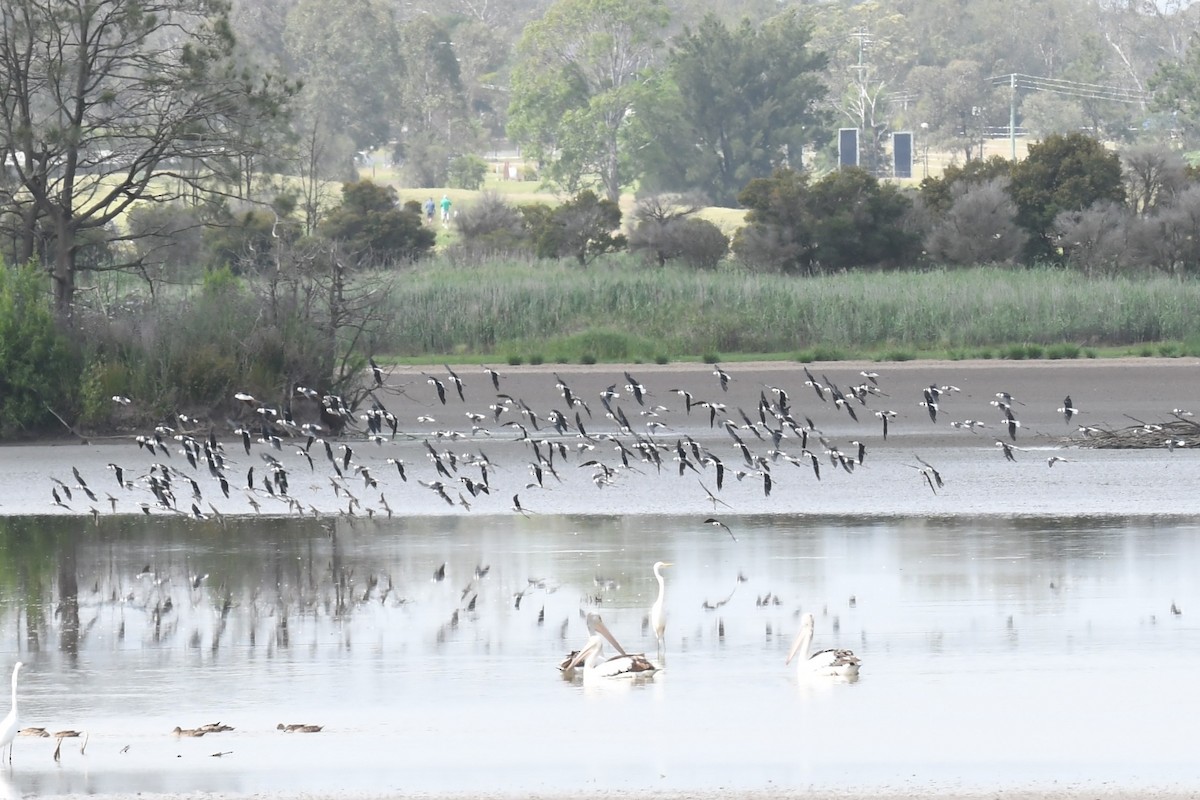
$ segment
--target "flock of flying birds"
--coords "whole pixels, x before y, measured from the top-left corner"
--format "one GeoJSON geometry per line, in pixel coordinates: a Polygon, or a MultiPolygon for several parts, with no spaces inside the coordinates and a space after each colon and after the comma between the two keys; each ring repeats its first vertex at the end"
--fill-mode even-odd
{"type": "MultiPolygon", "coordinates": [[[[887,442],[898,422],[942,425],[958,406],[959,387],[932,382],[910,399],[889,393],[887,378],[866,369],[842,385],[803,366],[790,373],[800,386],[755,384],[715,364],[678,376],[676,386],[646,386],[630,369],[602,389],[591,372],[574,385],[554,370],[523,375],[524,386],[544,378],[537,396],[546,397],[552,380],[555,400],[539,408],[506,391],[509,377],[488,367],[471,385],[447,364],[441,374],[388,371],[373,360],[365,399],[353,407],[344,398],[299,386],[273,404],[242,391],[234,395],[237,416],[228,423],[234,437],[218,436],[216,426],[182,415],[133,438],[148,465],[108,463],[109,484],[72,466],[70,480],[52,476],[53,505],[80,514],[82,504],[97,521],[105,505],[114,513],[173,514],[225,524],[228,514],[337,515],[347,519],[413,513],[415,493],[427,492],[426,502],[468,512],[476,505],[490,513],[538,514],[536,494],[562,486],[578,490],[584,473],[599,490],[649,478],[682,479],[698,506],[733,510],[727,491],[731,481],[756,483],[768,498],[781,481],[827,480],[829,471],[853,475],[869,463],[869,449],[887,442]],[[827,430],[862,430],[858,437],[839,443],[827,430]],[[494,461],[486,450],[503,454],[494,461]]],[[[1005,461],[1017,460],[1025,401],[999,390],[979,410],[991,419],[950,419],[951,428],[977,436],[990,434],[1005,461]]],[[[589,621],[589,643],[562,663],[565,671],[636,673],[654,669],[626,653],[597,616],[589,621]],[[602,655],[605,642],[618,652],[612,659],[602,655]]],[[[807,651],[813,635],[808,618],[792,653],[803,667],[845,676],[856,674],[859,661],[847,651],[825,651],[817,663],[807,651]]],[[[908,467],[934,496],[947,485],[940,469],[914,452],[908,467]]],[[[1056,412],[1069,427],[1082,412],[1067,394],[1056,412]]],[[[713,515],[702,522],[738,542],[735,528],[713,515]]],[[[123,407],[137,403],[131,398],[113,397],[123,407]]],[[[1071,460],[1050,454],[1048,466],[1071,460]]],[[[662,596],[661,561],[654,570],[662,596]]],[[[1191,413],[1175,408],[1173,415],[1182,419],[1191,413]]],[[[661,648],[661,626],[654,624],[661,648]]]]}
{"type": "MultiPolygon", "coordinates": [[[[300,386],[272,403],[240,391],[233,396],[238,415],[227,424],[236,439],[230,442],[217,435],[217,425],[181,414],[132,439],[150,458],[150,465],[107,464],[115,480],[98,493],[99,479],[72,466],[70,479],[51,475],[53,506],[78,513],[82,504],[97,521],[106,504],[111,512],[171,513],[223,522],[226,513],[322,513],[336,512],[348,518],[409,512],[414,505],[388,496],[410,482],[452,508],[481,508],[527,515],[537,509],[520,495],[573,483],[564,471],[584,470],[600,490],[648,474],[693,478],[691,487],[715,512],[732,506],[722,495],[729,478],[758,482],[765,497],[797,467],[819,482],[831,470],[852,474],[867,462],[871,418],[878,426],[872,446],[885,443],[898,420],[911,425],[920,408],[937,427],[958,404],[959,387],[931,382],[910,400],[890,395],[879,373],[863,370],[842,386],[802,365],[802,386],[750,385],[717,364],[704,385],[688,375],[690,388],[647,386],[629,370],[598,392],[574,386],[556,372],[542,373],[561,399],[539,409],[505,390],[506,375],[484,366],[485,381],[471,385],[447,364],[444,374],[404,374],[398,381],[372,358],[369,390],[355,408],[339,396],[300,386]],[[864,433],[840,443],[813,420],[825,418],[827,427],[855,426],[864,433]],[[420,443],[422,459],[409,465],[391,445],[420,443]],[[522,445],[524,450],[494,462],[483,448],[522,445]],[[502,472],[510,476],[502,490],[492,478],[502,472]]],[[[948,426],[977,435],[991,435],[1002,458],[1016,462],[1023,401],[1007,391],[996,391],[977,418],[951,419],[948,426]]],[[[910,467],[935,495],[946,483],[938,467],[913,452],[910,467]]],[[[1081,413],[1068,393],[1057,410],[1069,427],[1081,413]]],[[[704,521],[737,537],[727,524],[711,516],[704,521]]],[[[1054,453],[1045,459],[1050,467],[1070,460],[1054,453]]],[[[113,401],[123,407],[136,405],[134,399],[115,395],[113,401]]],[[[1084,437],[1100,429],[1081,424],[1076,431],[1084,437]]],[[[1176,408],[1171,416],[1186,420],[1192,413],[1176,408]]],[[[1168,449],[1187,444],[1167,437],[1168,449]]]]}
{"type": "MultiPolygon", "coordinates": [[[[112,483],[71,468],[70,478],[51,475],[53,506],[76,513],[168,513],[221,521],[230,513],[323,514],[336,510],[343,517],[391,515],[407,510],[403,499],[389,500],[389,492],[411,485],[451,507],[470,511],[473,505],[527,515],[536,511],[521,494],[571,483],[563,470],[584,470],[600,490],[646,474],[690,478],[714,513],[731,505],[721,495],[730,479],[758,482],[765,497],[794,466],[820,482],[830,469],[852,474],[867,462],[869,433],[839,444],[813,421],[818,411],[802,412],[792,389],[774,385],[757,386],[757,397],[739,406],[725,400],[736,377],[716,364],[708,398],[686,388],[648,387],[629,371],[599,392],[580,392],[555,371],[549,375],[561,401],[540,409],[504,391],[505,375],[486,367],[486,394],[445,365],[445,372],[398,382],[371,358],[371,387],[356,409],[340,397],[297,385],[291,395],[271,404],[243,391],[234,395],[237,417],[228,421],[234,440],[218,436],[216,425],[181,414],[132,439],[150,464],[108,463],[112,483]],[[524,451],[495,462],[485,452],[494,446],[521,445],[524,451]],[[422,459],[407,464],[393,445],[419,443],[422,459]],[[517,474],[500,496],[495,476],[502,471],[512,476],[515,462],[517,474]]],[[[900,417],[878,373],[864,370],[846,389],[802,366],[806,402],[868,432],[872,416],[884,443],[900,417]]],[[[1016,460],[1020,400],[1001,390],[990,402],[996,419],[954,419],[948,425],[972,433],[991,432],[1004,459],[1016,460]]],[[[946,417],[958,386],[930,384],[912,402],[936,425],[946,417]]],[[[935,495],[945,484],[940,470],[914,452],[911,466],[935,495]]],[[[1080,411],[1067,396],[1058,411],[1069,424],[1080,411]]],[[[704,521],[737,536],[726,524],[712,516],[704,521]]],[[[119,396],[112,401],[128,407],[137,401],[119,396]]],[[[1051,455],[1050,466],[1068,459],[1051,455]]]]}

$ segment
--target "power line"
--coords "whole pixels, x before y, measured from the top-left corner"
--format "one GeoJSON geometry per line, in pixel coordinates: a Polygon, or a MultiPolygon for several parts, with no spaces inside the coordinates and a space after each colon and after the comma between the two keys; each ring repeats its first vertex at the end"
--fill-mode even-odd
{"type": "Polygon", "coordinates": [[[1149,97],[1145,92],[1107,85],[1036,76],[1018,73],[1011,73],[1004,75],[994,76],[989,79],[993,85],[1007,85],[1011,89],[1009,135],[1012,160],[1016,161],[1016,129],[1015,125],[1017,97],[1018,90],[1037,91],[1072,97],[1130,104],[1145,105],[1149,97]]]}
{"type": "Polygon", "coordinates": [[[1142,91],[1115,86],[1082,82],[1036,76],[1018,73],[990,77],[990,81],[995,85],[1007,85],[1012,88],[1046,92],[1089,99],[1135,104],[1145,104],[1150,96],[1142,91]]]}

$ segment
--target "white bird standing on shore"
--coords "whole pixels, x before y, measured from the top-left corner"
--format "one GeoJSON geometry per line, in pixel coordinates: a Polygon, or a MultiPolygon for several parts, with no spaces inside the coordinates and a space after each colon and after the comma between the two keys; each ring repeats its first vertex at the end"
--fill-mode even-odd
{"type": "Polygon", "coordinates": [[[790,664],[791,660],[798,657],[799,661],[797,669],[798,676],[802,678],[819,676],[834,677],[852,680],[857,678],[861,661],[850,650],[840,649],[828,649],[809,654],[815,626],[814,614],[805,613],[802,618],[801,629],[788,655],[786,663],[790,664]]]}
{"type": "Polygon", "coordinates": [[[17,662],[14,667],[12,677],[11,709],[0,725],[0,754],[5,746],[9,747],[8,760],[12,764],[12,755],[13,743],[19,728],[17,692],[19,670],[23,667],[23,662],[17,662]]]}

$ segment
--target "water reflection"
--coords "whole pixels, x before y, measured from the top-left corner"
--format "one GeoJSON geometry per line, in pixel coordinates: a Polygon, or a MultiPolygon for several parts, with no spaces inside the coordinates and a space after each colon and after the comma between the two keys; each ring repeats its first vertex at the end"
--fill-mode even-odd
{"type": "Polygon", "coordinates": [[[410,791],[557,788],[662,788],[890,785],[915,773],[939,781],[1022,784],[1042,777],[1046,752],[1055,752],[1056,777],[1194,779],[1184,743],[1200,730],[1166,731],[1157,723],[1196,699],[1191,676],[1200,661],[1194,580],[1200,562],[1195,523],[1152,519],[737,517],[738,543],[679,516],[539,516],[390,519],[268,519],[99,518],[99,525],[62,518],[0,518],[0,666],[23,659],[22,708],[27,724],[92,732],[85,757],[67,747],[57,767],[44,740],[18,740],[10,789],[26,792],[385,790],[402,778],[410,791]],[[645,618],[658,589],[650,566],[658,560],[675,562],[667,574],[667,669],[648,683],[558,680],[557,664],[588,639],[584,613],[597,610],[627,650],[654,652],[656,639],[645,618]],[[800,681],[784,663],[804,610],[818,619],[814,648],[850,648],[863,660],[862,679],[853,685],[800,681]],[[235,730],[194,739],[171,737],[169,731],[221,720],[235,730]],[[1154,653],[1154,681],[1128,666],[1130,652],[1154,653]],[[275,730],[280,722],[324,725],[318,734],[296,736],[275,730]],[[647,748],[611,735],[633,724],[655,743],[647,748]]]}

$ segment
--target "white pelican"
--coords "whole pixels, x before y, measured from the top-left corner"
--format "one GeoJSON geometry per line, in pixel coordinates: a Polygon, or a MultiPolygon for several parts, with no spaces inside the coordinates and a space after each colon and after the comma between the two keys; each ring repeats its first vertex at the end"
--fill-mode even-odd
{"type": "Polygon", "coordinates": [[[822,676],[836,677],[853,680],[858,676],[860,661],[850,650],[838,649],[830,649],[822,650],[810,655],[809,650],[813,637],[815,622],[813,614],[805,613],[802,617],[801,629],[788,655],[786,663],[790,664],[793,658],[799,657],[798,672],[799,677],[822,676]]]}
{"type": "Polygon", "coordinates": [[[17,693],[18,675],[23,663],[18,661],[13,668],[12,679],[11,709],[0,725],[0,753],[6,745],[9,749],[9,761],[11,765],[13,744],[19,728],[17,693]]]}
{"type": "Polygon", "coordinates": [[[582,650],[571,654],[560,666],[565,677],[573,677],[577,668],[582,666],[585,681],[592,678],[647,678],[654,675],[659,668],[640,654],[627,654],[608,629],[598,614],[588,614],[587,622],[590,635],[587,643],[582,650]],[[605,639],[621,654],[608,658],[604,657],[603,650],[605,639]]]}
{"type": "Polygon", "coordinates": [[[665,622],[664,600],[665,596],[665,582],[660,570],[664,567],[672,566],[671,562],[657,561],[653,566],[653,573],[658,583],[659,590],[657,598],[651,608],[650,613],[650,621],[657,640],[658,658],[663,659],[665,646],[664,640],[665,622]]]}

